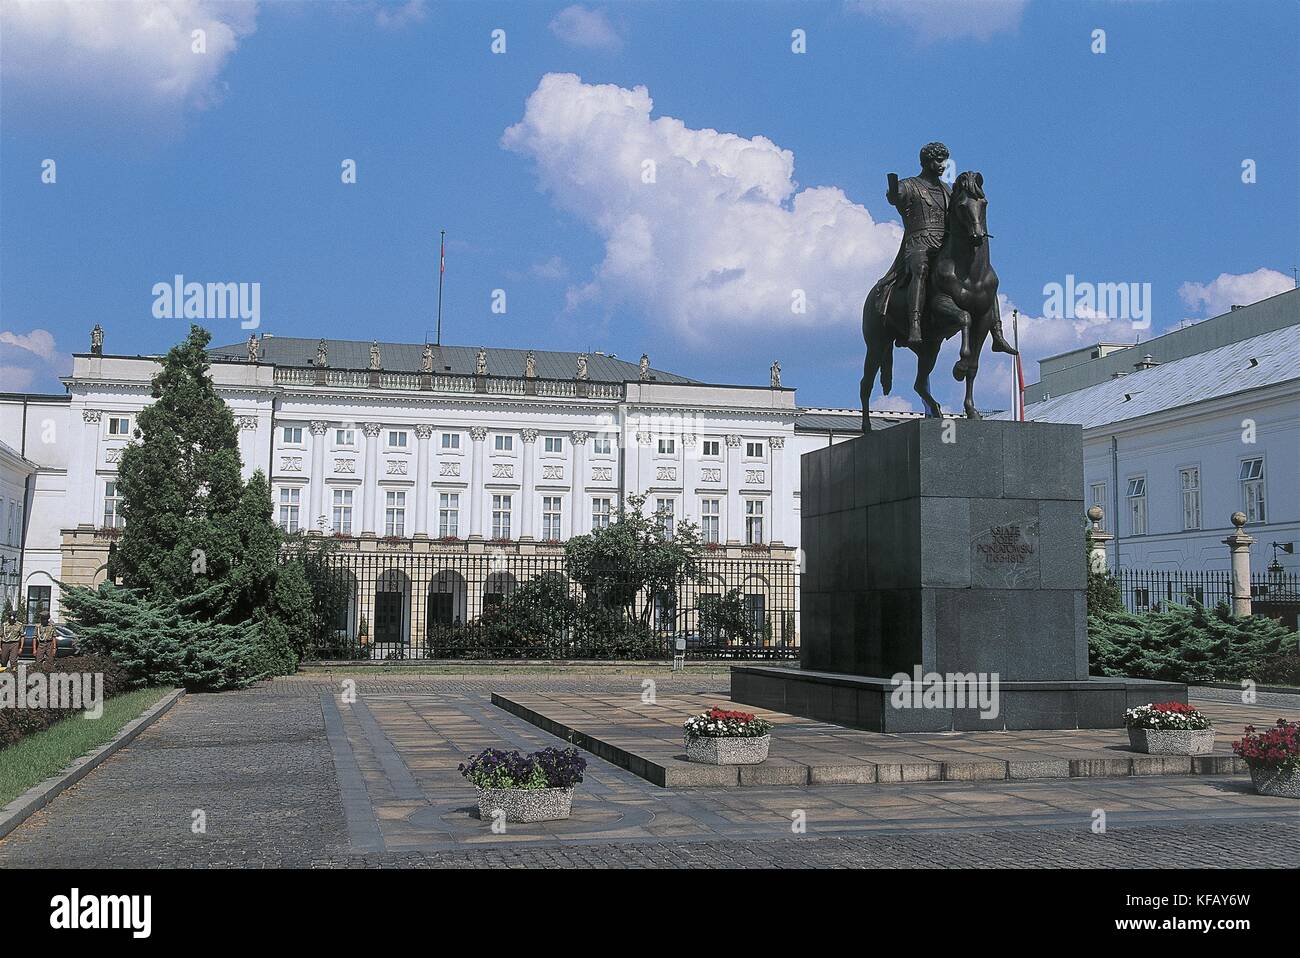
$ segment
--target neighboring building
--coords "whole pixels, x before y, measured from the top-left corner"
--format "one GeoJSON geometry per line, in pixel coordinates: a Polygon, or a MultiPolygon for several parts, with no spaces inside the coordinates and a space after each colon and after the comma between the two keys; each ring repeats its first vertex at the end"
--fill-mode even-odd
{"type": "Polygon", "coordinates": [[[27,504],[29,500],[31,479],[37,467],[4,442],[0,440],[0,613],[18,608],[21,592],[23,541],[26,525],[27,504]]]}
{"type": "MultiPolygon", "coordinates": [[[[254,359],[246,342],[211,349],[211,377],[236,418],[245,478],[259,468],[269,477],[276,520],[287,530],[335,536],[351,559],[355,601],[340,629],[367,630],[378,641],[417,642],[430,623],[470,622],[519,583],[553,568],[565,540],[605,524],[630,492],[647,495],[645,509],[671,524],[689,519],[701,527],[713,580],[700,586],[715,593],[737,587],[774,644],[796,642],[799,454],[813,446],[850,438],[860,430],[860,413],[842,410],[799,410],[790,387],[710,384],[602,354],[380,343],[267,336],[258,338],[254,359]]],[[[59,583],[94,584],[104,579],[109,546],[122,526],[116,483],[117,464],[147,403],[159,357],[94,353],[76,355],[65,396],[0,395],[0,441],[24,444],[35,469],[22,594],[59,612],[59,583]]]]}
{"type": "MultiPolygon", "coordinates": [[[[1233,531],[1229,517],[1238,510],[1247,514],[1245,530],[1257,540],[1252,550],[1256,573],[1273,560],[1272,543],[1300,543],[1300,291],[1292,291],[1128,348],[1099,345],[1044,361],[1043,380],[1025,393],[1051,396],[1025,406],[1028,420],[1079,423],[1084,427],[1084,495],[1087,505],[1099,504],[1106,512],[1105,531],[1117,533],[1118,566],[1131,569],[1227,570],[1230,558],[1222,540],[1233,531]],[[1095,353],[1098,357],[1070,363],[1069,357],[1095,353]]],[[[1300,569],[1300,554],[1278,553],[1284,570],[1300,569]]]]}

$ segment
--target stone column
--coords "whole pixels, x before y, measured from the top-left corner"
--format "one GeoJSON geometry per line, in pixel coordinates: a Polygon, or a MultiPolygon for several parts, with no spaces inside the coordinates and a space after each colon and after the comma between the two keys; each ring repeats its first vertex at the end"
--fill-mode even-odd
{"type": "MultiPolygon", "coordinates": [[[[636,432],[637,455],[637,472],[634,485],[635,491],[645,496],[651,484],[651,478],[653,474],[655,450],[651,447],[654,440],[652,433],[646,430],[640,430],[636,432]]],[[[653,513],[654,503],[648,499],[643,507],[643,512],[653,513]]]]}
{"type": "Polygon", "coordinates": [[[698,455],[697,434],[687,432],[682,434],[679,458],[679,477],[682,489],[682,505],[681,514],[683,519],[688,519],[698,525],[700,521],[699,508],[699,501],[695,491],[698,485],[698,455]]]}
{"type": "Polygon", "coordinates": [[[433,425],[423,424],[415,426],[417,440],[415,523],[415,538],[427,538],[429,534],[429,503],[430,491],[429,468],[429,441],[433,431],[433,425]]]}
{"type": "Polygon", "coordinates": [[[487,433],[486,427],[474,426],[469,429],[473,445],[471,474],[469,478],[470,500],[470,539],[479,540],[483,539],[483,496],[485,459],[484,446],[487,433]]]}
{"type": "Polygon", "coordinates": [[[768,542],[772,545],[784,545],[783,537],[785,519],[792,511],[788,506],[785,496],[785,466],[783,449],[785,438],[781,436],[770,436],[768,440],[771,453],[771,480],[770,515],[768,519],[768,542]]]}
{"type": "Polygon", "coordinates": [[[1116,537],[1101,530],[1104,517],[1104,511],[1100,506],[1094,505],[1087,510],[1087,515],[1093,526],[1087,530],[1089,571],[1093,573],[1105,573],[1109,565],[1107,554],[1107,544],[1116,537]]]}
{"type": "MultiPolygon", "coordinates": [[[[379,501],[380,492],[377,479],[377,467],[380,454],[379,436],[381,431],[381,423],[370,422],[361,424],[365,440],[365,454],[364,477],[361,508],[361,535],[375,536],[380,528],[381,505],[379,501]]],[[[369,623],[373,633],[374,625],[373,614],[369,623]]]]}
{"type": "Polygon", "coordinates": [[[739,544],[743,537],[743,505],[740,495],[741,486],[741,436],[732,434],[724,436],[727,449],[727,463],[726,530],[725,541],[729,544],[739,544]]]}
{"type": "Polygon", "coordinates": [[[522,464],[519,541],[533,541],[535,537],[536,522],[534,514],[535,466],[535,444],[539,430],[529,428],[521,430],[522,446],[522,464]]]}
{"type": "Polygon", "coordinates": [[[323,524],[322,519],[325,515],[324,496],[326,479],[325,466],[326,434],[328,430],[328,423],[324,421],[310,421],[309,430],[312,437],[312,461],[309,498],[308,533],[314,535],[321,534],[323,524]]]}
{"type": "Polygon", "coordinates": [[[1250,617],[1252,613],[1250,547],[1255,541],[1253,537],[1240,531],[1247,521],[1246,515],[1239,511],[1232,514],[1231,521],[1237,531],[1222,540],[1229,548],[1231,565],[1232,601],[1232,612],[1235,617],[1250,617]]]}
{"type": "Polygon", "coordinates": [[[82,439],[79,445],[79,455],[82,465],[82,473],[78,480],[82,491],[81,496],[74,513],[77,517],[77,525],[85,527],[96,528],[102,521],[102,517],[96,518],[96,505],[99,501],[98,478],[98,470],[100,446],[100,427],[102,416],[101,410],[83,409],[82,413],[83,423],[82,439]]]}
{"type": "MultiPolygon", "coordinates": [[[[242,415],[237,417],[237,424],[240,432],[239,443],[242,466],[241,476],[246,482],[258,465],[258,457],[265,451],[258,448],[256,433],[258,429],[258,415],[242,415]]],[[[269,460],[263,470],[265,475],[269,476],[272,472],[269,460]]]]}
{"type": "Polygon", "coordinates": [[[580,535],[585,526],[583,497],[585,485],[586,451],[589,435],[588,431],[572,431],[571,436],[570,513],[570,537],[580,535]]]}

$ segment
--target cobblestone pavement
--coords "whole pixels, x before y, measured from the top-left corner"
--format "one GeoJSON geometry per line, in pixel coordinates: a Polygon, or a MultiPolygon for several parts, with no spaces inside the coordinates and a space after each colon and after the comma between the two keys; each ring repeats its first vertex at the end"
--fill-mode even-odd
{"type": "Polygon", "coordinates": [[[532,749],[558,740],[489,704],[490,691],[640,691],[643,678],[652,676],[664,692],[726,694],[727,675],[635,669],[548,674],[524,670],[475,675],[385,675],[368,672],[299,675],[233,694],[185,696],[168,715],[0,843],[0,867],[37,866],[569,867],[1064,866],[1096,867],[1291,866],[1300,858],[1300,830],[1294,803],[1254,796],[1244,776],[1188,777],[723,789],[661,789],[592,756],[569,822],[514,827],[496,836],[476,817],[474,795],[454,770],[459,757],[490,743],[532,749]],[[338,697],[346,677],[356,680],[356,704],[338,697]],[[1104,835],[1091,831],[1098,808],[1108,816],[1104,835]],[[807,834],[791,833],[800,816],[807,834]]]}

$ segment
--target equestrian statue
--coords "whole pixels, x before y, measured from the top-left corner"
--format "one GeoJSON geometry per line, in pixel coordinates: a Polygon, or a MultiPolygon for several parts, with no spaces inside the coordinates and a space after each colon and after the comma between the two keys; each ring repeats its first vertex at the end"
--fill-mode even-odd
{"type": "Polygon", "coordinates": [[[942,408],[930,393],[929,380],[943,342],[960,332],[960,356],[953,368],[954,379],[965,382],[964,408],[967,418],[980,419],[973,400],[973,387],[985,338],[991,338],[994,352],[1017,353],[1003,336],[998,303],[998,278],[990,263],[983,176],[978,172],[964,172],[957,177],[951,190],[940,178],[950,153],[942,143],[933,142],[920,149],[921,174],[899,181],[896,174],[888,174],[889,189],[885,197],[900,212],[905,236],[890,270],[875,284],[864,303],[862,327],[867,350],[860,390],[863,413],[863,432],[870,431],[869,402],[878,373],[886,396],[892,389],[892,354],[895,346],[910,348],[918,357],[915,389],[929,418],[942,416],[942,408]]]}

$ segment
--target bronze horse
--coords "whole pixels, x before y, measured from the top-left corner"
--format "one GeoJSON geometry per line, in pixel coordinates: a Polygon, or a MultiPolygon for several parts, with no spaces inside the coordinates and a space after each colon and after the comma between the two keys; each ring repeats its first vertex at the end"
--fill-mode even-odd
{"type": "Polygon", "coordinates": [[[907,346],[917,355],[917,373],[914,388],[924,404],[927,417],[941,417],[942,409],[930,392],[929,379],[944,340],[961,333],[960,357],[953,368],[954,379],[965,382],[964,408],[967,418],[980,419],[972,397],[980,353],[991,329],[1000,321],[998,301],[998,277],[990,263],[983,176],[978,172],[964,172],[956,179],[948,205],[945,238],[929,272],[922,326],[922,342],[909,346],[906,295],[887,295],[883,314],[878,305],[886,289],[883,279],[875,285],[864,302],[862,328],[867,349],[860,389],[864,432],[870,431],[869,401],[879,372],[884,395],[889,395],[892,387],[892,353],[894,346],[907,346]]]}

